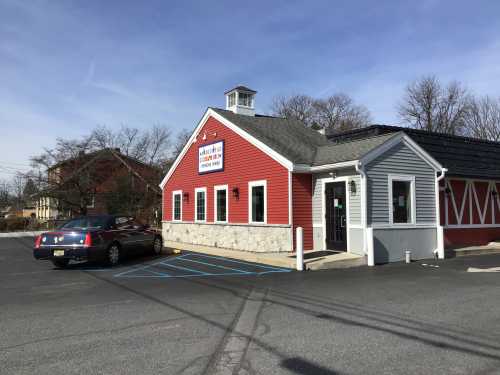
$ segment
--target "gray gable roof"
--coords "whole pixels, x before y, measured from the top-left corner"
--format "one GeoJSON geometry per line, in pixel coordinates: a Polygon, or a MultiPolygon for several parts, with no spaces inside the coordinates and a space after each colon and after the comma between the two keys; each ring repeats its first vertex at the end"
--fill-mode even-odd
{"type": "Polygon", "coordinates": [[[271,148],[272,149],[286,158],[296,164],[304,164],[313,165],[318,147],[332,145],[325,136],[307,127],[299,121],[284,118],[260,115],[251,116],[236,114],[231,111],[215,108],[210,108],[214,111],[271,148]]]}
{"type": "Polygon", "coordinates": [[[300,121],[278,117],[259,115],[251,116],[236,114],[231,111],[215,108],[210,108],[228,120],[295,164],[303,164],[317,166],[348,161],[358,160],[368,153],[402,132],[377,135],[361,139],[350,140],[340,143],[330,142],[327,137],[307,127],[300,121]]]}
{"type": "Polygon", "coordinates": [[[317,150],[316,156],[313,163],[313,166],[318,166],[327,164],[331,164],[348,161],[358,160],[371,151],[382,145],[387,141],[401,134],[402,132],[392,133],[375,136],[363,139],[349,141],[342,143],[332,144],[319,147],[317,150]]]}

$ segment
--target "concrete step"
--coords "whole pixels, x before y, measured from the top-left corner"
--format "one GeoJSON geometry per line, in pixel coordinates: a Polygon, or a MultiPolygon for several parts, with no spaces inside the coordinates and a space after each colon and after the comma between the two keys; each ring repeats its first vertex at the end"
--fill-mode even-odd
{"type": "Polygon", "coordinates": [[[366,257],[347,253],[338,253],[340,254],[331,255],[316,259],[311,260],[305,263],[305,268],[308,270],[336,269],[358,267],[367,265],[366,257]]]}

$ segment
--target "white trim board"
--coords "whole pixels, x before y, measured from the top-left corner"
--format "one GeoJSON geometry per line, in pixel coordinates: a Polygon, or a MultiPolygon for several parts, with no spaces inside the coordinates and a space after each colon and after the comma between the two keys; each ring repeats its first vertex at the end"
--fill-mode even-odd
{"type": "Polygon", "coordinates": [[[215,223],[224,224],[229,222],[229,192],[228,185],[216,185],[213,187],[214,195],[214,213],[213,222],[215,223]],[[218,191],[225,191],[226,193],[226,202],[225,206],[226,210],[226,220],[224,221],[219,221],[218,218],[218,214],[217,207],[218,209],[217,200],[217,195],[218,191]]]}
{"type": "Polygon", "coordinates": [[[326,212],[325,189],[325,183],[341,182],[345,182],[346,196],[346,252],[351,254],[350,247],[350,230],[349,230],[351,226],[350,221],[350,206],[349,183],[349,179],[353,176],[343,176],[341,177],[336,177],[320,178],[316,180],[321,182],[321,196],[322,222],[321,227],[323,228],[322,232],[323,238],[323,249],[327,251],[326,235],[326,212]]]}
{"type": "Polygon", "coordinates": [[[388,174],[388,201],[389,221],[389,225],[395,227],[399,227],[411,225],[415,225],[417,223],[416,216],[416,194],[415,177],[414,175],[410,175],[388,174]],[[410,213],[410,222],[400,223],[394,223],[393,220],[393,185],[392,187],[394,181],[410,182],[410,198],[411,202],[410,213]]]}
{"type": "Polygon", "coordinates": [[[174,190],[176,191],[172,191],[172,208],[171,206],[172,212],[171,211],[172,216],[172,221],[177,222],[182,222],[183,216],[183,194],[182,190],[174,190]],[[180,220],[175,220],[175,198],[174,200],[175,195],[180,195],[180,220]]]}
{"type": "Polygon", "coordinates": [[[207,218],[208,213],[207,212],[207,202],[208,198],[207,193],[207,188],[205,187],[197,187],[199,188],[195,188],[195,193],[194,191],[195,197],[195,203],[194,218],[195,222],[200,223],[204,223],[208,221],[207,218]],[[198,220],[197,216],[198,206],[198,192],[203,192],[204,194],[204,220],[198,220]]]}
{"type": "Polygon", "coordinates": [[[259,180],[255,181],[249,181],[248,184],[248,223],[251,224],[267,224],[267,212],[268,208],[267,189],[267,180],[259,180]],[[263,185],[264,189],[264,221],[262,222],[254,222],[252,219],[252,193],[251,189],[254,187],[258,187],[263,185]]]}

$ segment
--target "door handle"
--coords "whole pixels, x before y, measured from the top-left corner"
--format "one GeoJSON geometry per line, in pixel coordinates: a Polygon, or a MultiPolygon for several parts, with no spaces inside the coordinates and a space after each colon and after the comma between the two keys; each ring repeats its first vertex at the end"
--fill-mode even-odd
{"type": "Polygon", "coordinates": [[[340,219],[341,228],[344,228],[346,223],[345,216],[341,216],[340,219]]]}

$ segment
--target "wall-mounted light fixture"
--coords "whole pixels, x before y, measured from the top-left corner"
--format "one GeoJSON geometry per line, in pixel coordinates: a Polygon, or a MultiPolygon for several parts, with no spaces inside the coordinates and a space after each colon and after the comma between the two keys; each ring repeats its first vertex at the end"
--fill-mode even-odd
{"type": "Polygon", "coordinates": [[[331,177],[335,179],[337,175],[336,172],[331,172],[329,173],[330,177],[331,177]]]}
{"type": "Polygon", "coordinates": [[[234,198],[239,199],[239,188],[237,187],[233,187],[232,192],[234,198]]]}
{"type": "Polygon", "coordinates": [[[450,195],[451,193],[451,192],[450,188],[446,187],[448,188],[445,188],[445,193],[446,195],[450,195]]]}
{"type": "Polygon", "coordinates": [[[351,194],[355,195],[357,191],[356,181],[352,180],[350,182],[350,190],[351,194]]]}
{"type": "Polygon", "coordinates": [[[184,202],[188,202],[189,200],[189,194],[188,192],[184,192],[183,195],[183,200],[184,202]]]}

